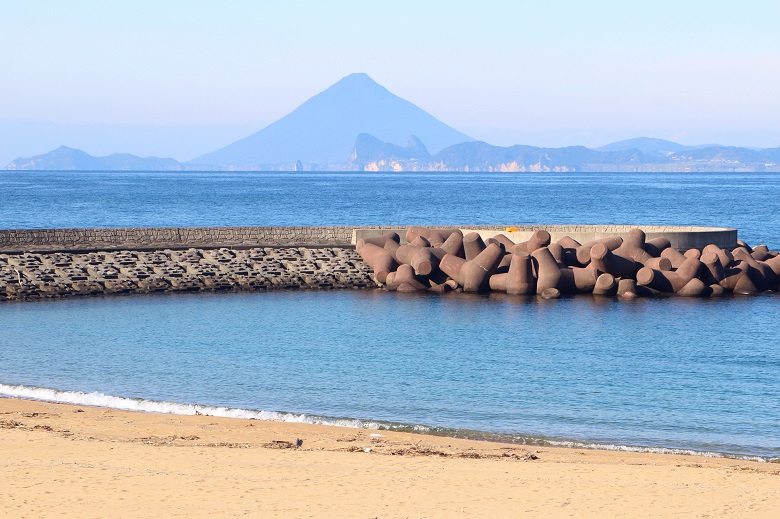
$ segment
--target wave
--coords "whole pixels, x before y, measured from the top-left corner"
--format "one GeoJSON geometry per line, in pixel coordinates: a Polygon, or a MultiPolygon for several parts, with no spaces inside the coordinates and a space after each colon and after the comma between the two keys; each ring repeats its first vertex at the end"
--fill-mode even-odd
{"type": "Polygon", "coordinates": [[[379,422],[350,419],[327,418],[314,415],[226,407],[195,404],[186,404],[116,396],[98,392],[65,391],[40,387],[19,385],[9,385],[0,383],[0,396],[85,406],[110,408],[119,410],[178,415],[204,415],[209,416],[270,421],[304,423],[372,429],[388,428],[392,425],[379,422]]]}
{"type": "Polygon", "coordinates": [[[181,415],[200,415],[231,418],[349,427],[376,430],[388,430],[520,444],[596,450],[700,456],[715,458],[726,458],[762,462],[780,462],[780,458],[733,454],[721,452],[659,447],[649,447],[539,438],[520,437],[514,435],[400,423],[343,418],[331,418],[308,414],[246,409],[196,404],[189,404],[124,397],[95,392],[68,391],[21,385],[11,385],[0,383],[0,396],[49,402],[141,412],[181,415]]]}

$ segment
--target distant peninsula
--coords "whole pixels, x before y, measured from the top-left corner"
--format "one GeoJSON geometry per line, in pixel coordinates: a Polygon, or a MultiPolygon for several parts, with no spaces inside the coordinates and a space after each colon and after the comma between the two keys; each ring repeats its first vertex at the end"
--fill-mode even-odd
{"type": "Polygon", "coordinates": [[[16,159],[6,166],[6,170],[66,170],[89,171],[178,171],[182,169],[182,165],[177,161],[171,158],[145,157],[139,157],[131,154],[117,153],[102,157],[95,157],[83,151],[65,146],[61,146],[48,153],[31,157],[16,159]]]}
{"type": "Polygon", "coordinates": [[[671,141],[644,137],[617,142],[593,149],[582,146],[550,148],[521,145],[503,147],[476,140],[447,125],[413,104],[393,94],[364,74],[351,74],[305,102],[290,113],[259,131],[227,146],[182,163],[171,158],[143,157],[119,153],[103,157],[95,157],[77,149],[63,146],[42,155],[19,158],[6,165],[6,170],[157,171],[451,171],[476,172],[683,172],[687,171],[718,172],[780,171],[780,147],[763,149],[714,145],[685,146],[671,141]]]}

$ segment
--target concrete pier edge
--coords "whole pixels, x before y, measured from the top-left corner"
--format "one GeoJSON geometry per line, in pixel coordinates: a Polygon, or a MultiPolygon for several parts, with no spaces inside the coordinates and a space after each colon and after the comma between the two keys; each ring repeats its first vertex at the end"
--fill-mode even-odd
{"type": "MultiPolygon", "coordinates": [[[[7,254],[31,252],[126,250],[148,250],[199,248],[303,247],[352,246],[361,238],[381,235],[390,230],[397,231],[403,238],[406,226],[394,226],[253,226],[229,227],[99,228],[43,229],[18,229],[0,230],[0,252],[7,254]]],[[[507,224],[503,225],[431,225],[423,227],[436,228],[460,228],[464,233],[476,231],[485,239],[502,233],[515,242],[526,241],[538,228],[550,232],[553,242],[565,234],[582,243],[610,235],[625,236],[631,228],[640,228],[646,232],[648,240],[661,235],[667,237],[676,249],[700,248],[711,243],[723,248],[732,248],[737,244],[738,230],[731,228],[691,226],[619,225],[541,225],[507,224]]]]}

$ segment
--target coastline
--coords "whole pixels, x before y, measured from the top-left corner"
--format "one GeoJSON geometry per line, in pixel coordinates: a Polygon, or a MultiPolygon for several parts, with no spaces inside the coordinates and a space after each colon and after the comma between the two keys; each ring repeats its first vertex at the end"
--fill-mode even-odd
{"type": "Polygon", "coordinates": [[[658,445],[654,446],[606,443],[595,440],[558,438],[492,432],[481,430],[445,428],[411,423],[390,422],[370,419],[342,418],[274,410],[260,410],[199,404],[151,400],[140,398],[131,398],[101,393],[89,393],[0,383],[0,398],[28,400],[61,405],[82,406],[124,412],[160,414],[175,416],[198,416],[280,423],[295,423],[329,427],[342,427],[371,432],[395,432],[507,445],[529,449],[550,447],[620,452],[677,455],[721,459],[729,459],[765,463],[780,463],[780,458],[755,454],[698,450],[691,448],[658,445]]]}
{"type": "Polygon", "coordinates": [[[336,516],[341,517],[476,517],[627,516],[772,517],[780,505],[780,468],[775,464],[730,459],[503,444],[417,434],[296,423],[132,412],[0,397],[0,424],[5,478],[0,479],[0,491],[6,496],[4,510],[13,517],[40,517],[56,513],[64,517],[190,517],[250,515],[272,517],[336,516]],[[297,438],[304,440],[300,448],[292,446],[297,438]]]}

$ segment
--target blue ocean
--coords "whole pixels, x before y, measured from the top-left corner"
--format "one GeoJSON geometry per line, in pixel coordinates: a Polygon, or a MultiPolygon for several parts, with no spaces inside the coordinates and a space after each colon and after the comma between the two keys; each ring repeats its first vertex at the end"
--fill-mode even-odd
{"type": "MultiPolygon", "coordinates": [[[[159,412],[190,413],[400,429],[516,442],[736,456],[780,461],[780,351],[776,328],[780,318],[780,294],[708,300],[674,298],[628,301],[579,296],[550,301],[502,295],[402,294],[371,290],[342,292],[281,292],[136,296],[0,303],[0,395],[159,412]]],[[[146,173],[12,172],[0,174],[0,228],[268,225],[549,224],[658,224],[736,227],[746,242],[780,248],[780,174],[760,173],[519,173],[146,173]]]]}

